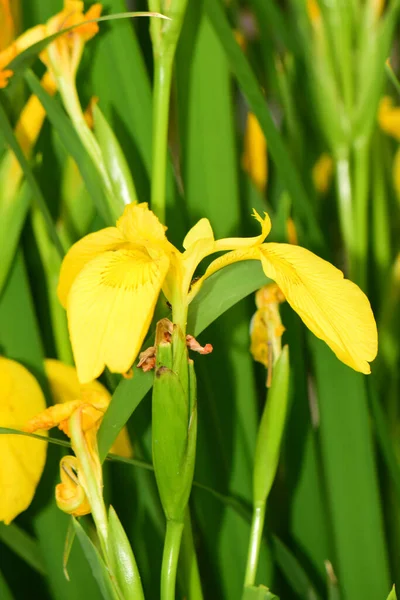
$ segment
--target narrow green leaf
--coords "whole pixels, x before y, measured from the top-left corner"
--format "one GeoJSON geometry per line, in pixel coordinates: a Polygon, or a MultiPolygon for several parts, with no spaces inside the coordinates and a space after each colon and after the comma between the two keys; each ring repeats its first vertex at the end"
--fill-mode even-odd
{"type": "Polygon", "coordinates": [[[0,570],[0,596],[1,600],[14,600],[14,598],[10,590],[2,572],[0,570]]]}
{"type": "Polygon", "coordinates": [[[378,483],[370,426],[365,381],[362,376],[339,362],[326,345],[309,334],[315,367],[318,403],[320,418],[319,425],[323,471],[326,478],[327,499],[330,511],[335,552],[335,568],[343,597],[355,600],[384,597],[389,585],[389,569],[378,483]]]}
{"type": "Polygon", "coordinates": [[[122,596],[119,595],[113,587],[110,574],[104,562],[97,549],[77,520],[73,519],[74,528],[83,550],[86,558],[90,566],[92,573],[98,584],[102,593],[104,600],[122,600],[122,596]]]}
{"type": "Polygon", "coordinates": [[[107,224],[115,225],[109,212],[102,185],[96,168],[81,142],[70,121],[57,100],[49,95],[43,88],[34,73],[28,70],[24,76],[31,90],[39,99],[46,111],[49,120],[57,131],[66,149],[75,160],[99,213],[107,224]]]}
{"type": "Polygon", "coordinates": [[[31,169],[29,163],[15,137],[14,133],[10,124],[3,106],[3,98],[0,94],[0,128],[7,142],[14,153],[23,171],[27,182],[30,187],[34,199],[43,215],[48,231],[49,235],[61,257],[65,254],[56,230],[45,200],[31,169]]]}
{"type": "Polygon", "coordinates": [[[0,523],[0,540],[4,543],[41,575],[46,575],[46,569],[41,555],[41,551],[36,541],[28,534],[14,523],[7,525],[0,523]]]}
{"type": "Polygon", "coordinates": [[[296,557],[282,541],[276,536],[272,536],[273,551],[274,557],[284,575],[295,593],[299,595],[304,600],[319,600],[319,598],[310,579],[296,557]]]}
{"type": "Polygon", "coordinates": [[[260,87],[246,58],[235,39],[219,0],[205,0],[208,17],[218,36],[226,52],[232,71],[235,75],[252,111],[256,116],[268,141],[271,157],[275,164],[277,171],[285,184],[293,202],[293,206],[297,211],[308,237],[310,244],[319,247],[323,247],[323,238],[312,206],[308,198],[297,170],[272,119],[260,87]]]}

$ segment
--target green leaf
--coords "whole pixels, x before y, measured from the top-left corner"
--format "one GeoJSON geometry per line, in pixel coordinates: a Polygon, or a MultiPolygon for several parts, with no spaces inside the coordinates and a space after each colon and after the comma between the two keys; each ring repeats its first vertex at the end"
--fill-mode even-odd
{"type": "Polygon", "coordinates": [[[14,153],[23,171],[27,182],[31,190],[34,200],[37,204],[45,220],[49,235],[61,257],[65,254],[56,230],[45,200],[39,186],[26,158],[15,136],[3,106],[3,96],[0,94],[0,128],[7,142],[14,153]]]}
{"type": "Polygon", "coordinates": [[[304,600],[319,600],[319,598],[310,579],[295,555],[289,549],[277,536],[273,535],[272,537],[273,551],[274,558],[291,586],[294,592],[300,596],[304,600]]]}
{"type": "Polygon", "coordinates": [[[225,50],[231,68],[245,96],[251,110],[257,118],[268,142],[270,154],[278,173],[285,184],[293,202],[293,207],[297,212],[307,234],[310,244],[322,248],[323,244],[322,235],[312,206],[308,198],[299,174],[272,119],[264,96],[247,59],[235,39],[224,12],[220,0],[205,0],[207,14],[225,50]]]}
{"type": "Polygon", "coordinates": [[[26,71],[25,78],[31,90],[39,99],[46,111],[49,120],[58,133],[66,149],[75,160],[99,213],[102,217],[106,224],[114,224],[109,212],[102,185],[96,168],[79,138],[71,122],[60,105],[59,101],[52,97],[44,90],[39,81],[32,71],[26,71]]]}
{"type": "Polygon", "coordinates": [[[42,575],[46,575],[46,569],[42,558],[41,551],[35,539],[28,534],[14,523],[7,525],[0,523],[0,539],[23,560],[35,570],[42,575]]]}
{"type": "Polygon", "coordinates": [[[335,569],[343,596],[355,600],[384,597],[389,585],[389,572],[387,551],[371,432],[364,376],[341,364],[324,343],[309,335],[315,368],[318,404],[320,419],[319,427],[322,465],[325,478],[328,505],[330,512],[336,560],[335,569]]]}
{"type": "Polygon", "coordinates": [[[3,600],[14,600],[14,598],[9,588],[2,572],[0,570],[0,598],[3,600]]]}
{"type": "Polygon", "coordinates": [[[144,600],[144,598],[141,580],[134,555],[128,539],[120,521],[113,507],[109,507],[109,550],[113,566],[113,569],[121,591],[125,600],[144,600]]]}
{"type": "Polygon", "coordinates": [[[102,593],[104,600],[122,600],[122,598],[115,589],[112,583],[111,576],[99,552],[80,524],[76,519],[73,519],[73,523],[76,535],[79,540],[87,560],[90,566],[92,573],[98,584],[102,593]]]}
{"type": "MultiPolygon", "coordinates": [[[[268,282],[258,261],[243,261],[229,266],[213,275],[205,281],[201,289],[189,307],[188,324],[188,331],[197,336],[214,320],[242,299],[264,285],[268,282]]],[[[103,420],[99,432],[99,450],[101,459],[104,460],[117,435],[146,394],[151,389],[153,378],[152,372],[145,373],[141,370],[135,369],[133,379],[121,381],[118,386],[103,420]]],[[[144,346],[150,345],[150,340],[146,340],[144,346]]]]}

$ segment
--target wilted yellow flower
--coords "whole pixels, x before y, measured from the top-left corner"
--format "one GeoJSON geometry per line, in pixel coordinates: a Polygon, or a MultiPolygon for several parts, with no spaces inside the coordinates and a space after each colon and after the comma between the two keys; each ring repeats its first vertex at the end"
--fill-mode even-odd
{"type": "MultiPolygon", "coordinates": [[[[69,418],[76,409],[83,406],[82,415],[83,429],[87,431],[92,428],[97,430],[112,398],[107,390],[99,381],[92,381],[85,384],[80,384],[74,367],[53,359],[45,359],[45,367],[52,395],[56,404],[35,416],[25,428],[32,432],[38,429],[48,429],[57,426],[69,436],[69,418]]],[[[110,452],[126,457],[132,457],[132,449],[126,427],[119,434],[110,452]]]]}
{"type": "MultiPolygon", "coordinates": [[[[19,435],[5,434],[0,436],[0,520],[8,524],[20,513],[26,509],[31,502],[38,484],[45,464],[47,443],[42,441],[19,435]]],[[[25,367],[14,361],[0,356],[0,427],[21,429],[25,422],[37,413],[45,409],[46,403],[40,387],[36,380],[25,367]]]]}
{"type": "Polygon", "coordinates": [[[82,478],[81,469],[81,465],[76,457],[68,455],[62,458],[60,462],[60,473],[61,483],[57,485],[55,490],[56,502],[58,506],[62,511],[77,517],[91,513],[91,508],[84,489],[81,483],[82,478]]]}
{"type": "Polygon", "coordinates": [[[332,180],[334,164],[332,158],[326,153],[322,153],[318,159],[313,167],[312,172],[312,178],[315,190],[320,194],[325,194],[328,190],[330,186],[332,180]]]}
{"type": "Polygon", "coordinates": [[[247,121],[244,142],[244,150],[242,160],[243,167],[261,193],[265,193],[268,175],[267,148],[267,143],[263,132],[255,115],[250,112],[247,117],[247,121]]]}
{"type": "Polygon", "coordinates": [[[252,319],[250,324],[251,344],[250,350],[255,361],[262,363],[267,368],[270,364],[270,359],[273,363],[279,356],[281,351],[281,338],[285,330],[282,324],[279,311],[279,304],[286,301],[279,287],[274,283],[265,286],[256,292],[256,302],[257,310],[252,319]]]}
{"type": "Polygon", "coordinates": [[[88,235],[71,247],[62,264],[58,292],[60,300],[67,310],[70,334],[79,380],[84,383],[95,379],[107,365],[112,372],[127,372],[137,356],[150,324],[157,299],[161,290],[172,305],[174,322],[185,328],[188,305],[197,293],[205,279],[227,265],[244,260],[260,260],[266,276],[276,281],[288,302],[314,334],[325,341],[344,363],[363,373],[370,373],[369,362],[375,358],[377,350],[377,334],[376,325],[368,299],[355,284],[343,278],[342,272],[304,248],[280,243],[263,243],[272,226],[266,213],[263,220],[255,210],[253,215],[262,227],[261,235],[251,238],[231,238],[215,240],[209,219],[201,219],[188,233],[183,241],[183,254],[169,242],[165,235],[165,228],[148,208],[147,203],[127,205],[116,227],[110,227],[88,235]],[[233,250],[213,261],[200,279],[191,285],[194,273],[199,263],[211,253],[233,250]]]}
{"type": "Polygon", "coordinates": [[[379,106],[378,115],[378,119],[379,125],[384,132],[393,137],[400,142],[400,107],[395,107],[392,98],[388,96],[386,96],[381,99],[379,106]]]}
{"type": "Polygon", "coordinates": [[[39,41],[62,30],[77,25],[74,29],[60,36],[46,47],[40,54],[40,58],[50,69],[55,77],[62,76],[68,81],[74,80],[86,41],[90,40],[98,31],[98,23],[85,23],[81,26],[77,26],[84,21],[100,17],[102,7],[100,3],[93,4],[84,15],[84,3],[77,0],[64,0],[64,6],[63,10],[48,20],[47,25],[38,25],[30,29],[17,38],[14,42],[0,53],[0,88],[6,86],[13,73],[6,66],[20,53],[39,41]]]}

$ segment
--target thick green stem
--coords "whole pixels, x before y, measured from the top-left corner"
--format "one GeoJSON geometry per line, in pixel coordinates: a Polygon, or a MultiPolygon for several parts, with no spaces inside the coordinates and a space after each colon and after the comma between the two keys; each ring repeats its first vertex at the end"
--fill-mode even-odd
{"type": "Polygon", "coordinates": [[[175,600],[175,592],[177,568],[184,523],[168,519],[167,524],[162,563],[161,582],[161,600],[175,600]]]}
{"type": "Polygon", "coordinates": [[[188,507],[185,517],[185,524],[183,534],[181,557],[185,583],[185,591],[189,599],[190,600],[203,600],[203,595],[199,570],[196,552],[194,544],[190,512],[188,507]]]}
{"type": "Polygon", "coordinates": [[[255,584],[257,570],[261,543],[265,516],[266,505],[265,502],[255,503],[253,514],[251,529],[250,540],[247,562],[244,587],[247,587],[255,584]]]}
{"type": "Polygon", "coordinates": [[[155,58],[154,73],[153,119],[153,141],[152,170],[151,205],[153,212],[157,215],[161,222],[165,223],[166,211],[166,171],[168,140],[168,126],[173,60],[173,55],[169,54],[160,55],[155,58]]]}

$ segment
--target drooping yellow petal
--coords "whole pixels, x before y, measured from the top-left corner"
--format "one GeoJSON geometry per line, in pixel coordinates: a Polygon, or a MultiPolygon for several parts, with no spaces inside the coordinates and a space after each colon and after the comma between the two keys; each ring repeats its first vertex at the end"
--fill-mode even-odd
{"type": "Polygon", "coordinates": [[[304,248],[287,244],[267,243],[260,248],[263,268],[266,275],[278,283],[287,301],[299,315],[310,330],[319,338],[325,341],[341,361],[354,369],[363,373],[371,373],[369,364],[377,355],[377,329],[369,301],[363,292],[352,282],[343,278],[343,273],[328,262],[318,257],[304,248]]]}
{"type": "Polygon", "coordinates": [[[262,230],[260,235],[258,236],[247,238],[227,238],[215,241],[214,251],[234,250],[243,248],[250,248],[261,244],[268,235],[271,229],[271,222],[267,213],[264,213],[264,218],[261,217],[255,209],[253,209],[253,217],[261,224],[262,230]]]}
{"type": "MultiPolygon", "coordinates": [[[[20,513],[28,507],[33,497],[45,464],[47,443],[21,435],[0,435],[0,520],[8,524],[20,513]]],[[[14,361],[0,357],[0,426],[17,429],[21,429],[26,421],[45,408],[45,400],[40,387],[35,378],[21,365],[14,361]]]]}
{"type": "Polygon", "coordinates": [[[123,248],[126,242],[121,233],[116,227],[109,227],[88,235],[81,239],[70,248],[63,261],[61,268],[57,293],[61,304],[66,308],[68,294],[74,281],[82,269],[89,261],[107,251],[123,248]]]}
{"type": "Polygon", "coordinates": [[[244,169],[249,175],[251,179],[260,192],[264,193],[266,188],[268,175],[267,148],[267,143],[263,132],[255,115],[250,112],[247,118],[246,128],[244,140],[244,150],[242,160],[242,164],[244,169]]]}
{"type": "Polygon", "coordinates": [[[57,485],[55,490],[56,502],[58,506],[62,511],[77,517],[91,513],[91,508],[84,489],[80,482],[79,477],[81,471],[81,467],[77,458],[73,456],[64,456],[60,462],[60,473],[61,483],[57,485]]]}
{"type": "Polygon", "coordinates": [[[126,206],[122,215],[117,222],[117,227],[125,239],[133,243],[146,245],[146,243],[159,245],[168,244],[165,234],[166,228],[149,208],[147,203],[132,204],[126,206]]]}
{"type": "Polygon", "coordinates": [[[158,255],[150,256],[146,249],[137,247],[136,249],[107,252],[87,263],[73,283],[68,298],[67,308],[70,334],[79,379],[81,383],[87,383],[98,377],[106,366],[113,372],[123,373],[128,371],[139,351],[151,321],[157,299],[169,265],[169,260],[166,254],[160,251],[158,255]]]}
{"type": "Polygon", "coordinates": [[[6,47],[11,44],[15,36],[16,27],[15,26],[15,18],[13,14],[14,4],[17,8],[18,4],[18,0],[0,0],[0,50],[2,50],[6,47]]]}
{"type": "MultiPolygon", "coordinates": [[[[54,402],[58,404],[63,404],[78,400],[85,401],[89,400],[86,392],[93,392],[96,396],[104,399],[105,406],[109,405],[111,397],[108,391],[99,381],[95,380],[85,384],[80,384],[75,367],[65,364],[60,361],[53,359],[45,359],[45,365],[46,373],[54,402]]],[[[125,426],[118,435],[110,451],[111,452],[127,458],[131,457],[133,453],[128,433],[125,426]]]]}

